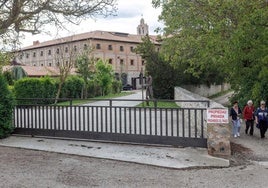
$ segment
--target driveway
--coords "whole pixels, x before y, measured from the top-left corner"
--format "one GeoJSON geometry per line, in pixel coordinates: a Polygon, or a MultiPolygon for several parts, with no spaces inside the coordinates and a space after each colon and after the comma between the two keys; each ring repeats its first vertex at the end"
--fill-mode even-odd
{"type": "MultiPolygon", "coordinates": [[[[129,95],[115,98],[112,101],[112,106],[131,106],[136,106],[141,103],[142,103],[143,97],[145,97],[145,91],[144,93],[143,91],[144,95],[142,95],[142,91],[140,90],[133,90],[134,94],[129,95]]],[[[110,105],[110,101],[108,100],[104,100],[102,101],[98,101],[86,104],[84,105],[89,106],[108,106],[110,105]]]]}

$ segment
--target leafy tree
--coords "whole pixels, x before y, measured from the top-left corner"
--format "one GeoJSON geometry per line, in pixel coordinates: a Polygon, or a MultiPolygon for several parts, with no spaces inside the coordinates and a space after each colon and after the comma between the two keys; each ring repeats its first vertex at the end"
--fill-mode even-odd
{"type": "Polygon", "coordinates": [[[9,85],[13,85],[14,83],[13,77],[11,72],[10,71],[6,71],[2,73],[4,74],[3,75],[6,80],[8,84],[9,85]]]}
{"type": "Polygon", "coordinates": [[[0,138],[3,138],[7,136],[13,131],[12,121],[13,113],[14,102],[14,98],[10,91],[8,90],[8,86],[2,74],[0,73],[0,114],[0,138]]]}
{"type": "Polygon", "coordinates": [[[95,66],[96,71],[94,76],[96,81],[100,84],[102,90],[102,94],[103,96],[109,93],[111,90],[114,77],[114,73],[111,65],[110,65],[106,62],[101,61],[103,60],[99,60],[95,66]]]}
{"type": "Polygon", "coordinates": [[[77,72],[83,79],[85,84],[83,90],[83,98],[87,98],[88,97],[87,90],[88,92],[89,83],[89,79],[90,81],[93,77],[95,60],[93,59],[95,58],[91,58],[91,60],[87,55],[83,54],[83,55],[77,58],[76,61],[77,72]]]}
{"type": "Polygon", "coordinates": [[[5,0],[0,3],[0,12],[1,16],[0,21],[0,44],[6,44],[17,39],[14,36],[21,32],[29,32],[35,34],[45,30],[45,26],[49,25],[53,25],[59,28],[65,28],[66,22],[77,24],[79,24],[83,19],[95,17],[102,15],[104,16],[108,16],[114,13],[115,11],[116,0],[51,0],[34,1],[30,0],[5,0]]]}
{"type": "Polygon", "coordinates": [[[187,71],[201,80],[211,83],[214,82],[228,81],[235,90],[239,101],[243,95],[242,101],[253,97],[256,101],[262,98],[267,98],[267,94],[266,86],[268,80],[263,77],[267,73],[268,37],[267,23],[268,17],[268,3],[264,0],[233,0],[225,1],[217,0],[213,1],[203,0],[194,1],[184,0],[172,0],[168,1],[158,0],[153,0],[154,6],[162,6],[162,12],[160,18],[165,24],[163,31],[167,37],[163,44],[163,51],[167,60],[168,58],[175,67],[180,63],[184,63],[187,71]]]}
{"type": "Polygon", "coordinates": [[[12,54],[10,53],[4,52],[0,52],[0,71],[2,68],[2,66],[9,65],[11,61],[12,57],[12,54]]]}
{"type": "Polygon", "coordinates": [[[154,97],[156,98],[173,99],[174,97],[174,87],[179,85],[183,83],[187,83],[189,80],[189,74],[183,72],[184,69],[181,67],[176,69],[164,58],[163,54],[159,53],[157,49],[156,48],[155,44],[152,43],[149,36],[145,36],[142,40],[143,42],[139,45],[137,46],[136,51],[136,52],[142,56],[142,58],[146,60],[145,69],[146,67],[146,72],[152,76],[153,80],[153,89],[154,97]]]}

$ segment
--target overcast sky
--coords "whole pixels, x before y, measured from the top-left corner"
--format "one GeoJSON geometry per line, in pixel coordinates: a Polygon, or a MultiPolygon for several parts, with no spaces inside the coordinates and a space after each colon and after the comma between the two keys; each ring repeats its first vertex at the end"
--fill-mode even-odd
{"type": "Polygon", "coordinates": [[[78,26],[74,25],[70,25],[68,29],[69,31],[62,31],[57,34],[54,31],[51,35],[43,34],[35,35],[27,34],[24,40],[22,40],[22,47],[32,45],[32,41],[38,40],[42,42],[49,40],[66,36],[82,33],[96,30],[111,31],[124,32],[132,34],[136,34],[136,29],[140,22],[140,18],[144,18],[145,22],[149,25],[149,34],[157,34],[153,31],[158,27],[162,27],[162,23],[158,22],[158,17],[162,11],[159,9],[155,9],[152,7],[151,0],[118,0],[118,9],[117,16],[114,16],[106,18],[99,18],[96,20],[89,19],[83,22],[78,26]]]}

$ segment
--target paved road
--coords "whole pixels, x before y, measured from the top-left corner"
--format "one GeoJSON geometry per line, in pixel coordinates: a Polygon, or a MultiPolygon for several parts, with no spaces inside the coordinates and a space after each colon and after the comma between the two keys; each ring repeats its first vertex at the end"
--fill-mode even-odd
{"type": "Polygon", "coordinates": [[[214,98],[213,99],[214,101],[223,105],[224,106],[230,106],[230,101],[229,100],[232,96],[234,93],[232,90],[231,92],[229,92],[221,96],[214,98]]]}
{"type": "MultiPolygon", "coordinates": [[[[131,107],[132,106],[136,106],[141,103],[142,103],[143,98],[145,95],[145,91],[144,93],[143,91],[144,95],[143,97],[142,92],[141,90],[135,90],[131,92],[136,92],[133,94],[129,95],[115,98],[114,102],[113,100],[112,102],[112,106],[127,106],[131,107]],[[141,100],[139,101],[130,101],[132,100],[141,100]],[[122,100],[120,101],[115,101],[117,100],[122,100]]],[[[87,106],[108,106],[110,105],[109,101],[105,100],[106,101],[99,101],[91,103],[85,104],[87,106]]]]}

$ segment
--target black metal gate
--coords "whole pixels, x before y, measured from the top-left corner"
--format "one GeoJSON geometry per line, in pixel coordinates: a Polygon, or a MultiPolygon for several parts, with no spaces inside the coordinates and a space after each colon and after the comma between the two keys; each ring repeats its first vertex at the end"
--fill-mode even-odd
{"type": "Polygon", "coordinates": [[[152,107],[154,108],[145,107],[113,106],[112,103],[115,100],[107,100],[109,105],[99,106],[95,106],[93,102],[91,105],[34,105],[30,104],[26,105],[16,105],[14,112],[14,134],[18,134],[38,136],[61,137],[76,139],[90,139],[108,141],[129,142],[133,143],[154,144],[159,144],[180,146],[207,147],[206,132],[206,125],[204,118],[206,112],[206,108],[166,108],[152,107]]]}

